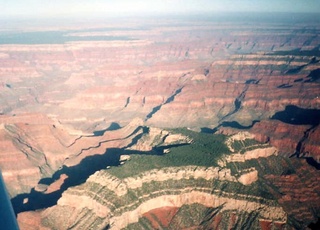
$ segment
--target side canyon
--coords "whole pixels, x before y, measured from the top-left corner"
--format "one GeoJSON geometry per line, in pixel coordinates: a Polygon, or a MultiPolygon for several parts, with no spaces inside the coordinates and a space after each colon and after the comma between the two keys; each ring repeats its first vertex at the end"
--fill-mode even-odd
{"type": "Polygon", "coordinates": [[[318,229],[320,222],[320,22],[302,16],[277,15],[271,23],[267,14],[253,21],[251,17],[220,19],[213,17],[183,18],[170,18],[155,20],[120,20],[116,22],[98,21],[85,24],[67,23],[58,27],[36,24],[32,27],[9,29],[5,26],[0,31],[0,168],[21,229],[264,229],[318,229]]]}

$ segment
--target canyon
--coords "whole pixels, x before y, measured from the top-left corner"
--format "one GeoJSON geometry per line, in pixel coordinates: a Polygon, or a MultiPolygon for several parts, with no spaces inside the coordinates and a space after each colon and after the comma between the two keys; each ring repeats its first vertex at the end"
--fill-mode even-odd
{"type": "Polygon", "coordinates": [[[49,27],[38,23],[29,28],[18,25],[10,30],[5,25],[0,31],[0,168],[15,211],[20,229],[315,229],[319,227],[320,201],[320,22],[301,15],[277,15],[272,21],[267,14],[253,21],[250,17],[219,18],[207,17],[148,20],[139,19],[65,24],[49,27]]]}

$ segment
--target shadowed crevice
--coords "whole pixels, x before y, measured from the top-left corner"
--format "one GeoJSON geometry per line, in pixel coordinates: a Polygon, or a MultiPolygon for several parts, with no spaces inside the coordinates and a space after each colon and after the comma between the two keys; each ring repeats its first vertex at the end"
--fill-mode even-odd
{"type": "Polygon", "coordinates": [[[175,97],[179,94],[180,94],[183,88],[182,86],[181,88],[177,89],[174,93],[173,95],[172,95],[168,98],[167,99],[164,103],[157,106],[153,108],[151,112],[148,114],[147,115],[145,121],[149,120],[154,114],[160,110],[163,105],[170,103],[173,101],[174,101],[175,97]]]}
{"type": "Polygon", "coordinates": [[[67,176],[59,190],[48,194],[32,189],[30,193],[21,194],[11,199],[14,210],[16,214],[27,211],[33,211],[48,208],[54,206],[61,197],[63,192],[72,187],[85,183],[88,178],[93,174],[98,171],[105,169],[109,166],[120,167],[120,156],[123,155],[164,155],[164,150],[167,149],[174,148],[190,144],[186,143],[182,144],[175,144],[164,146],[154,147],[149,151],[144,151],[128,150],[124,148],[108,148],[104,154],[98,154],[84,158],[79,164],[71,167],[64,166],[59,170],[50,178],[44,178],[39,181],[39,184],[43,184],[50,185],[59,179],[62,174],[67,176]]]}

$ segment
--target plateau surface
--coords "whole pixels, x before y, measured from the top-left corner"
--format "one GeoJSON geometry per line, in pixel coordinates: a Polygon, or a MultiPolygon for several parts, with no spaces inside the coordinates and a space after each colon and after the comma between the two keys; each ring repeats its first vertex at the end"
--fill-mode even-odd
{"type": "Polygon", "coordinates": [[[37,24],[27,27],[16,25],[16,29],[0,28],[0,166],[21,229],[283,229],[315,229],[319,227],[320,207],[320,22],[305,17],[279,14],[272,19],[259,17],[254,22],[250,18],[182,17],[145,20],[98,21],[84,24],[67,23],[60,27],[37,24]]]}

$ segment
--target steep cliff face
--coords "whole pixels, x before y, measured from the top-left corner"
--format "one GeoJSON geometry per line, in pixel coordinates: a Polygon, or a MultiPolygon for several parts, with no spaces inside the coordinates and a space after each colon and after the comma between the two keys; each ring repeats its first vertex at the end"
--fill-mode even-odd
{"type": "Polygon", "coordinates": [[[105,154],[107,148],[117,148],[129,145],[132,141],[132,139],[143,132],[138,125],[144,123],[138,119],[133,121],[122,129],[111,131],[106,131],[100,136],[89,135],[73,129],[65,127],[58,122],[55,122],[47,117],[39,114],[26,114],[19,116],[2,116],[2,119],[5,123],[1,125],[1,160],[0,165],[4,179],[8,185],[8,191],[12,197],[24,193],[28,193],[40,183],[41,185],[41,178],[48,178],[61,171],[63,167],[72,167],[79,164],[86,158],[95,155],[101,155],[105,154]]]}
{"type": "MultiPolygon", "coordinates": [[[[269,225],[266,229],[282,227],[289,229],[305,227],[318,218],[318,204],[313,202],[320,198],[316,187],[310,185],[310,181],[303,171],[308,167],[307,163],[279,156],[277,149],[264,144],[260,144],[249,138],[249,134],[240,134],[224,140],[233,148],[233,153],[228,153],[227,148],[218,150],[218,145],[213,155],[210,161],[205,159],[197,163],[192,161],[193,155],[207,154],[206,144],[215,141],[215,135],[203,134],[199,137],[196,133],[188,131],[178,135],[164,130],[156,129],[145,134],[134,144],[129,148],[134,149],[140,145],[143,140],[150,144],[150,149],[159,148],[164,145],[171,151],[160,156],[151,152],[133,152],[130,159],[120,166],[101,170],[94,173],[83,184],[67,189],[55,205],[36,214],[41,220],[41,225],[48,228],[73,229],[89,228],[96,229],[138,229],[145,228],[149,229],[158,226],[173,229],[178,227],[207,229],[213,226],[223,229],[248,227],[258,229],[269,225]],[[156,134],[166,133],[174,142],[166,142],[156,134]],[[295,183],[299,183],[298,192],[284,192],[295,183]],[[303,203],[303,213],[300,205],[289,203],[297,196],[301,197],[297,201],[303,203]],[[175,162],[165,160],[172,157],[180,159],[181,166],[174,166],[175,162]],[[183,151],[185,158],[179,158],[179,151],[183,151]],[[168,162],[166,168],[161,167],[162,161],[168,162]],[[147,157],[148,166],[141,164],[147,157]],[[225,154],[219,156],[218,151],[226,151],[225,154]],[[207,139],[207,142],[197,143],[207,139]],[[189,153],[188,149],[194,150],[189,153]],[[185,143],[189,145],[180,145],[185,143]],[[198,166],[202,164],[207,166],[198,166]]],[[[26,223],[25,219],[27,215],[32,215],[28,212],[19,214],[19,219],[22,226],[26,223]]],[[[315,168],[312,173],[318,174],[315,168]]]]}
{"type": "MultiPolygon", "coordinates": [[[[303,32],[304,25],[278,24],[273,25],[267,24],[263,27],[252,24],[242,27],[232,24],[226,24],[223,32],[219,23],[205,21],[199,25],[194,25],[190,28],[174,24],[175,30],[170,26],[155,26],[146,31],[140,29],[123,31],[116,30],[85,32],[89,36],[116,35],[120,34],[135,38],[135,40],[88,42],[71,42],[66,44],[44,45],[4,45],[0,47],[2,53],[0,70],[2,93],[1,111],[14,114],[26,111],[39,111],[58,118],[61,122],[71,124],[84,130],[88,129],[92,131],[94,126],[106,121],[125,124],[136,117],[148,120],[149,124],[164,127],[172,127],[187,126],[196,128],[203,127],[215,127],[225,121],[235,121],[245,126],[251,125],[252,121],[269,118],[276,112],[284,109],[286,105],[295,105],[302,108],[311,108],[318,109],[319,101],[318,95],[319,85],[317,80],[319,65],[319,38],[316,30],[308,30],[308,34],[303,32]]],[[[82,36],[80,31],[74,36],[82,36]]]]}
{"type": "MultiPolygon", "coordinates": [[[[319,143],[320,131],[320,127],[318,124],[318,126],[312,129],[308,130],[308,131],[304,139],[302,139],[301,144],[300,151],[302,156],[305,157],[310,158],[310,157],[314,160],[319,163],[320,161],[320,148],[319,143]]],[[[318,166],[317,166],[318,170],[320,167],[318,166]]]]}
{"type": "Polygon", "coordinates": [[[40,114],[24,114],[26,115],[11,117],[12,116],[1,117],[2,121],[1,130],[1,145],[2,149],[1,153],[3,157],[1,157],[1,167],[4,179],[8,184],[8,189],[11,196],[27,192],[38,183],[41,177],[45,177],[53,174],[62,164],[64,158],[68,156],[67,148],[76,137],[72,137],[69,133],[62,129],[60,125],[40,114]]]}
{"type": "MultiPolygon", "coordinates": [[[[91,229],[118,228],[139,229],[143,228],[238,229],[302,229],[319,218],[319,191],[318,181],[320,154],[319,142],[320,92],[319,76],[320,64],[318,25],[305,22],[293,23],[289,21],[256,23],[250,22],[221,22],[208,19],[179,21],[169,19],[161,22],[146,22],[131,29],[112,26],[106,22],[86,28],[72,26],[60,33],[65,37],[84,38],[80,41],[58,42],[54,44],[0,44],[0,166],[22,229],[91,229]],[[117,40],[94,41],[101,36],[115,36],[117,40]]],[[[42,28],[36,28],[39,33],[51,33],[42,28]]]]}

